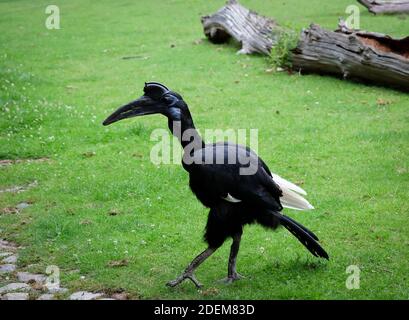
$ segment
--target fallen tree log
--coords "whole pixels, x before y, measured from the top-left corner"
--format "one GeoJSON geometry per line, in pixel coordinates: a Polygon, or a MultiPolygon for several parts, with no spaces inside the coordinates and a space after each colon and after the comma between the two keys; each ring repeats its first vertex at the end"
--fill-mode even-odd
{"type": "Polygon", "coordinates": [[[360,3],[367,8],[368,8],[369,12],[376,14],[381,13],[409,13],[409,1],[401,0],[392,1],[372,0],[358,0],[359,4],[360,3]]]}
{"type": "MultiPolygon", "coordinates": [[[[328,31],[314,24],[302,32],[296,48],[291,51],[291,59],[292,69],[304,73],[313,73],[339,75],[345,79],[358,79],[380,84],[385,84],[402,88],[409,92],[409,37],[402,39],[394,39],[386,35],[370,32],[348,29],[345,22],[341,21],[336,31],[328,31]]],[[[232,37],[241,43],[242,47],[238,52],[247,54],[255,52],[269,55],[272,48],[288,30],[284,30],[273,20],[253,12],[239,4],[237,0],[231,0],[213,15],[201,17],[205,35],[214,43],[223,43],[232,37]]]]}
{"type": "Polygon", "coordinates": [[[236,40],[241,43],[242,48],[237,52],[242,54],[259,53],[268,55],[272,46],[277,43],[280,27],[274,20],[260,15],[255,12],[251,11],[243,6],[236,0],[229,0],[224,7],[215,13],[209,16],[203,16],[201,20],[206,37],[213,43],[226,43],[231,36],[236,40]]]}
{"type": "Polygon", "coordinates": [[[337,31],[330,31],[323,29],[318,25],[312,24],[309,29],[303,30],[296,48],[292,50],[292,69],[304,73],[313,73],[338,75],[346,79],[358,79],[375,83],[391,85],[409,92],[409,37],[397,40],[382,34],[348,29],[342,20],[337,31]]]}

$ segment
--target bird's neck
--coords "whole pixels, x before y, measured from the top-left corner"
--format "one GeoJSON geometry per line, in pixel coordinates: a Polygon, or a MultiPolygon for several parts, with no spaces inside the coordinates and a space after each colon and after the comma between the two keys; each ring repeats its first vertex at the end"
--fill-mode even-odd
{"type": "Polygon", "coordinates": [[[169,128],[174,136],[177,137],[183,148],[185,154],[193,155],[194,151],[200,149],[204,147],[204,143],[199,133],[196,129],[193,122],[192,117],[186,118],[185,117],[180,120],[175,120],[169,119],[169,128]]]}

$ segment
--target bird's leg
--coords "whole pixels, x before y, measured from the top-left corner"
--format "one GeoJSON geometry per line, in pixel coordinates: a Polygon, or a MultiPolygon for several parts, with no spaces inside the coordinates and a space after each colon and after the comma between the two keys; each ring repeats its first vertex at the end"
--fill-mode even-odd
{"type": "Polygon", "coordinates": [[[192,261],[185,270],[183,274],[174,280],[167,282],[167,286],[173,287],[179,284],[184,281],[184,280],[189,279],[194,283],[197,288],[201,288],[202,284],[198,281],[193,273],[200,264],[206,260],[209,256],[213,254],[216,250],[215,248],[211,248],[209,247],[193,259],[192,261]]]}
{"type": "Polygon", "coordinates": [[[237,234],[233,236],[233,241],[231,247],[228,265],[228,274],[227,278],[221,280],[224,282],[227,283],[231,283],[242,278],[243,278],[236,270],[236,265],[237,257],[240,245],[241,237],[241,233],[237,234]]]}

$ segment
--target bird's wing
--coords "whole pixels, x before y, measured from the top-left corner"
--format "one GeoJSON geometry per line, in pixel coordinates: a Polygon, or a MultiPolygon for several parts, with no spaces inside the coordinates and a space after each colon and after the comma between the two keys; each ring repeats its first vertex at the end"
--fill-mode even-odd
{"type": "Polygon", "coordinates": [[[269,169],[265,163],[260,159],[262,167],[263,167],[273,180],[279,187],[282,191],[282,196],[280,199],[281,203],[284,207],[296,210],[310,210],[315,208],[303,197],[300,195],[308,195],[303,189],[289,181],[274,173],[271,173],[269,169]]]}
{"type": "MultiPolygon", "coordinates": [[[[257,154],[248,147],[230,143],[228,141],[211,145],[207,145],[203,151],[208,152],[212,149],[213,154],[222,155],[226,158],[226,150],[231,151],[232,149],[236,151],[237,155],[247,157],[253,162],[257,162],[257,172],[254,177],[248,178],[238,179],[237,184],[246,183],[251,186],[255,184],[256,179],[263,187],[259,186],[261,189],[257,191],[259,195],[263,194],[264,197],[272,196],[279,205],[290,209],[299,210],[310,210],[315,208],[302,196],[308,194],[300,187],[276,174],[271,172],[263,160],[257,156],[257,154]],[[269,179],[266,177],[272,177],[269,179]]],[[[235,202],[242,200],[240,197],[236,197],[231,193],[227,193],[225,197],[223,197],[226,201],[235,202]]],[[[232,168],[222,168],[223,171],[230,169],[232,168]]],[[[253,195],[251,194],[253,193],[246,190],[247,194],[253,195]]],[[[241,166],[237,166],[232,169],[236,169],[241,166]]]]}
{"type": "Polygon", "coordinates": [[[227,143],[215,144],[207,145],[203,148],[194,152],[195,174],[197,183],[201,183],[203,188],[208,192],[218,196],[230,202],[239,200],[250,202],[256,206],[275,211],[283,210],[280,202],[281,190],[262,166],[259,157],[253,152],[247,148],[239,145],[227,143]],[[256,169],[249,171],[253,174],[243,174],[242,169],[250,168],[250,166],[256,169]]]}

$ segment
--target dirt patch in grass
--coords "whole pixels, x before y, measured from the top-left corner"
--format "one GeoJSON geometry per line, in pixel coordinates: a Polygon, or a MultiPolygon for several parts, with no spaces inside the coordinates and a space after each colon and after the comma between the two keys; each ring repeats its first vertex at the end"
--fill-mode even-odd
{"type": "Polygon", "coordinates": [[[27,163],[36,163],[49,162],[50,160],[50,158],[44,157],[43,158],[25,159],[16,159],[14,160],[10,159],[6,159],[0,160],[0,167],[4,167],[9,166],[14,164],[27,163]]]}
{"type": "Polygon", "coordinates": [[[0,193],[7,193],[5,192],[18,193],[23,192],[38,185],[38,183],[36,180],[26,185],[20,186],[15,186],[8,188],[0,189],[0,193]]]}

